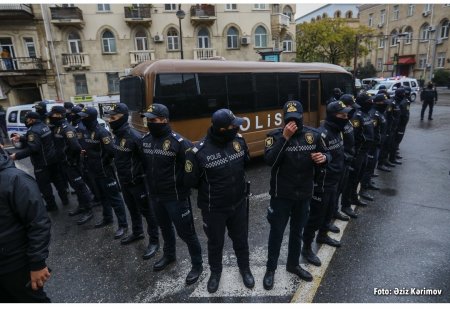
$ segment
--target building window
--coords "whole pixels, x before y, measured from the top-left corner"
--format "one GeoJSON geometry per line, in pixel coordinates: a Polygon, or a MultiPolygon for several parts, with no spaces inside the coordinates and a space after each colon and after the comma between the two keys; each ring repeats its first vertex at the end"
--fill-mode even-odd
{"type": "Polygon", "coordinates": [[[407,16],[409,17],[414,15],[415,8],[415,4],[409,4],[408,9],[408,11],[407,16]]]}
{"type": "Polygon", "coordinates": [[[350,19],[351,18],[352,18],[353,13],[351,12],[353,11],[347,11],[345,15],[345,17],[350,19]]]}
{"type": "Polygon", "coordinates": [[[267,32],[265,28],[261,26],[258,26],[255,31],[255,47],[259,48],[263,47],[267,47],[267,32]]]}
{"type": "Polygon", "coordinates": [[[71,32],[70,34],[69,32],[68,38],[69,52],[72,54],[76,54],[81,53],[83,52],[82,47],[82,46],[79,34],[76,32],[71,32]]]}
{"type": "Polygon", "coordinates": [[[85,95],[89,93],[85,74],[76,74],[75,76],[74,74],[75,87],[75,91],[76,95],[85,95]]]}
{"type": "Polygon", "coordinates": [[[429,40],[430,37],[429,26],[427,23],[423,25],[420,30],[420,38],[422,41],[426,41],[429,40]]]}
{"type": "Polygon", "coordinates": [[[258,4],[254,4],[254,9],[259,10],[264,10],[266,9],[266,5],[265,3],[262,3],[258,4]]]}
{"type": "Polygon", "coordinates": [[[395,30],[391,32],[390,37],[390,46],[397,46],[398,41],[397,30],[396,32],[395,30]]]}
{"type": "Polygon", "coordinates": [[[378,48],[384,48],[385,46],[385,39],[386,38],[382,37],[378,39],[378,48]]]}
{"type": "Polygon", "coordinates": [[[443,39],[447,39],[449,36],[449,21],[447,20],[443,22],[441,27],[440,32],[439,38],[443,39]]]}
{"type": "Polygon", "coordinates": [[[227,48],[230,49],[234,49],[238,48],[238,30],[234,27],[230,27],[227,32],[227,48]]]}
{"type": "Polygon", "coordinates": [[[328,17],[327,13],[323,13],[322,16],[323,19],[328,18],[328,17]]]}
{"type": "Polygon", "coordinates": [[[294,16],[292,8],[289,6],[285,6],[283,9],[283,14],[287,16],[289,16],[289,21],[292,22],[294,21],[294,16]]]}
{"type": "Polygon", "coordinates": [[[437,63],[436,67],[439,68],[443,68],[445,65],[446,53],[444,52],[442,52],[437,54],[437,63]]]}
{"type": "Polygon", "coordinates": [[[407,27],[404,32],[405,34],[406,32],[406,36],[404,38],[404,44],[411,44],[412,42],[413,32],[411,27],[407,27]]]}
{"type": "Polygon", "coordinates": [[[179,50],[179,36],[177,30],[173,28],[170,28],[167,33],[167,46],[168,50],[179,50]]]}
{"type": "Polygon", "coordinates": [[[110,4],[97,4],[97,11],[102,12],[109,12],[110,10],[110,4]]]}
{"type": "Polygon", "coordinates": [[[290,35],[286,35],[282,43],[283,45],[283,51],[286,52],[292,52],[293,50],[293,41],[290,35]]]}
{"type": "Polygon", "coordinates": [[[368,22],[368,26],[371,27],[373,26],[373,13],[372,13],[370,14],[369,15],[368,22]]]}
{"type": "Polygon", "coordinates": [[[209,36],[209,32],[206,28],[202,27],[198,32],[198,48],[208,48],[210,47],[209,36]]]}
{"type": "Polygon", "coordinates": [[[383,24],[385,23],[386,10],[384,9],[380,11],[380,23],[383,24]]]}
{"type": "Polygon", "coordinates": [[[103,50],[104,53],[114,53],[117,51],[116,48],[116,41],[114,36],[112,32],[108,30],[105,30],[102,36],[103,50]]]}
{"type": "Polygon", "coordinates": [[[164,7],[165,11],[176,11],[177,9],[177,5],[175,4],[164,4],[164,7]]]}
{"type": "Polygon", "coordinates": [[[225,6],[225,10],[227,11],[234,10],[232,11],[237,10],[237,4],[226,4],[225,6]]]}
{"type": "Polygon", "coordinates": [[[393,20],[398,20],[399,18],[399,5],[394,5],[393,8],[393,20]]]}
{"type": "Polygon", "coordinates": [[[118,73],[106,73],[107,77],[108,89],[108,94],[117,94],[120,92],[119,89],[119,77],[118,73]]]}
{"type": "Polygon", "coordinates": [[[424,8],[424,12],[431,12],[433,5],[431,4],[425,4],[424,8]]]}
{"type": "Polygon", "coordinates": [[[382,58],[377,58],[377,70],[381,71],[383,67],[383,62],[382,58]]]}
{"type": "Polygon", "coordinates": [[[148,50],[148,41],[147,36],[145,31],[141,30],[139,30],[136,34],[135,38],[135,42],[136,50],[143,51],[148,50]]]}
{"type": "Polygon", "coordinates": [[[24,37],[24,45],[26,50],[26,54],[31,58],[35,58],[36,56],[36,50],[33,38],[29,37],[24,37]]]}
{"type": "Polygon", "coordinates": [[[340,18],[341,16],[341,11],[339,10],[335,12],[334,17],[336,18],[340,18]]]}
{"type": "Polygon", "coordinates": [[[419,68],[421,69],[426,68],[427,56],[426,54],[420,54],[419,57],[419,68]]]}

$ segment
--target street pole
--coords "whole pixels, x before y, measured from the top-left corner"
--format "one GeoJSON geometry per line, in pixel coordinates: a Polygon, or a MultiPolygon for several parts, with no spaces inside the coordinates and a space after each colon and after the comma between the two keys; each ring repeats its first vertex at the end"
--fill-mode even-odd
{"type": "Polygon", "coordinates": [[[430,68],[430,72],[429,81],[432,81],[433,76],[434,72],[434,67],[436,58],[437,44],[437,31],[435,37],[434,41],[432,57],[431,67],[430,68]]]}
{"type": "Polygon", "coordinates": [[[176,15],[179,20],[180,39],[180,51],[181,59],[184,59],[183,49],[182,32],[181,20],[184,19],[185,15],[185,13],[182,9],[181,11],[181,4],[178,5],[178,10],[176,13],[176,15]]]}
{"type": "Polygon", "coordinates": [[[357,33],[355,36],[354,54],[353,72],[353,78],[354,84],[356,79],[357,62],[358,52],[359,40],[359,36],[357,33]]]}

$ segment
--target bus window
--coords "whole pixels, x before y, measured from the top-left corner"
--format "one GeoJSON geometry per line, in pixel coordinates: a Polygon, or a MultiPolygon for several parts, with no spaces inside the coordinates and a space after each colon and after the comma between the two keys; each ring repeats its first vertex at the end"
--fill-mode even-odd
{"type": "Polygon", "coordinates": [[[263,110],[273,108],[280,108],[280,103],[279,105],[278,99],[277,74],[265,74],[267,73],[259,74],[257,73],[254,75],[255,79],[256,88],[255,86],[256,94],[256,110],[263,110]]]}
{"type": "Polygon", "coordinates": [[[303,111],[304,112],[309,112],[309,97],[310,99],[309,90],[309,81],[307,80],[301,80],[300,83],[300,102],[302,103],[303,111]]]}
{"type": "Polygon", "coordinates": [[[319,91],[318,80],[310,80],[309,86],[310,88],[310,96],[309,111],[311,112],[315,112],[318,110],[319,102],[319,91]]]}
{"type": "Polygon", "coordinates": [[[225,75],[221,74],[198,74],[198,78],[200,94],[200,99],[199,106],[200,110],[197,111],[197,115],[202,115],[209,116],[217,110],[221,108],[227,108],[227,101],[226,84],[225,75]]]}
{"type": "Polygon", "coordinates": [[[228,98],[229,108],[234,112],[243,112],[252,111],[254,108],[254,95],[252,83],[252,75],[248,73],[244,73],[242,74],[227,74],[227,80],[228,98]]]}
{"type": "Polygon", "coordinates": [[[333,96],[333,88],[340,88],[343,93],[354,94],[354,87],[351,75],[347,74],[331,73],[321,73],[322,85],[322,91],[321,104],[326,106],[326,102],[333,96]]]}
{"type": "Polygon", "coordinates": [[[120,81],[120,102],[125,103],[128,107],[130,111],[143,111],[145,108],[145,101],[143,85],[143,78],[136,76],[126,77],[120,81]]]}
{"type": "Polygon", "coordinates": [[[299,91],[298,84],[298,74],[294,73],[279,73],[278,76],[278,81],[279,95],[280,105],[282,105],[286,102],[290,100],[295,100],[300,101],[299,91]]]}

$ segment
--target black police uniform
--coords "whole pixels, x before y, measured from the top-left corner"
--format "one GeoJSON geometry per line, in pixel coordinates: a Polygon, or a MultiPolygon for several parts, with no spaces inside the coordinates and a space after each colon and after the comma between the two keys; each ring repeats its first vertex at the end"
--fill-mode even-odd
{"type": "Polygon", "coordinates": [[[432,85],[430,85],[426,87],[428,88],[423,89],[420,95],[420,100],[423,101],[421,112],[421,120],[423,120],[425,112],[427,107],[429,107],[428,114],[428,119],[432,121],[433,107],[435,103],[438,99],[438,95],[436,90],[435,89],[434,90],[432,85]]]}
{"type": "MultiPolygon", "coordinates": [[[[77,209],[68,214],[72,215],[81,213],[85,214],[84,220],[78,221],[79,224],[87,222],[85,221],[92,217],[92,194],[85,182],[82,176],[80,161],[80,157],[82,148],[77,137],[75,128],[70,125],[65,119],[64,119],[55,124],[52,130],[55,142],[55,146],[62,159],[62,162],[61,166],[67,176],[69,183],[76,193],[79,205],[77,209]]],[[[52,109],[52,112],[57,112],[64,113],[57,109],[52,109]]],[[[50,123],[54,123],[51,119],[50,123]]]]}
{"type": "Polygon", "coordinates": [[[394,121],[393,111],[394,107],[393,100],[388,98],[386,101],[387,105],[386,109],[384,113],[384,117],[386,121],[385,134],[380,151],[378,160],[378,164],[377,168],[383,171],[390,172],[388,165],[393,165],[388,162],[389,151],[392,138],[392,128],[394,121]]]}
{"type": "Polygon", "coordinates": [[[405,133],[406,127],[409,121],[410,115],[410,107],[411,101],[410,103],[409,97],[411,89],[405,87],[405,97],[404,99],[400,101],[399,108],[400,106],[400,111],[399,122],[396,134],[396,150],[398,150],[399,146],[403,139],[405,133]]]}
{"type": "Polygon", "coordinates": [[[45,201],[46,201],[48,210],[53,210],[57,209],[56,203],[54,197],[51,183],[53,183],[63,204],[66,205],[69,203],[65,186],[60,171],[60,167],[61,159],[57,157],[52,133],[49,127],[40,120],[38,115],[34,116],[29,116],[30,113],[26,115],[34,118],[36,122],[27,130],[25,138],[21,139],[26,145],[26,149],[16,153],[16,159],[19,160],[30,156],[31,162],[33,164],[35,176],[37,182],[45,201]]]}
{"type": "MultiPolygon", "coordinates": [[[[351,120],[354,131],[355,145],[355,157],[352,165],[352,169],[349,174],[349,180],[347,185],[343,192],[341,201],[342,209],[346,208],[349,209],[352,203],[360,206],[364,205],[358,200],[357,189],[358,185],[362,179],[367,163],[367,155],[369,150],[374,142],[374,131],[373,122],[369,114],[360,109],[355,112],[351,120]]],[[[365,101],[370,100],[370,97],[364,94],[357,97],[357,103],[362,106],[365,101]]]]}
{"type": "MultiPolygon", "coordinates": [[[[396,166],[393,164],[402,164],[396,158],[397,150],[397,146],[396,139],[399,126],[401,118],[401,110],[400,105],[404,98],[403,96],[397,96],[397,94],[392,102],[393,107],[391,130],[389,133],[388,142],[388,160],[390,164],[389,166],[396,166]]],[[[402,90],[402,88],[395,91],[402,90]]]]}
{"type": "MultiPolygon", "coordinates": [[[[78,114],[83,117],[95,117],[90,127],[86,127],[86,131],[83,138],[83,145],[86,153],[85,158],[85,163],[88,170],[98,187],[101,201],[103,208],[103,220],[95,225],[98,227],[104,226],[113,222],[113,209],[117,218],[119,228],[118,233],[121,229],[127,229],[128,225],[127,223],[124,203],[120,195],[119,187],[115,177],[113,163],[115,151],[110,133],[107,130],[97,123],[96,118],[97,114],[94,108],[88,108],[78,114]]],[[[116,234],[116,238],[120,238],[123,233],[116,234]]]]}
{"type": "MultiPolygon", "coordinates": [[[[192,143],[171,130],[170,126],[167,123],[158,133],[154,132],[146,134],[142,139],[143,159],[144,169],[149,186],[150,199],[151,203],[154,208],[164,241],[164,257],[154,265],[154,270],[158,271],[163,269],[170,263],[176,260],[176,240],[173,226],[174,224],[178,235],[187,245],[191,259],[192,267],[198,269],[202,268],[202,262],[201,247],[194,227],[192,210],[189,197],[190,193],[189,188],[184,185],[183,181],[185,154],[187,149],[191,147],[192,143]]],[[[148,111],[158,112],[157,108],[154,109],[152,104],[148,111]]],[[[168,112],[165,118],[168,118],[168,112]]]]}
{"type": "Polygon", "coordinates": [[[210,267],[212,273],[222,273],[222,259],[225,229],[227,229],[229,236],[232,240],[240,271],[249,270],[248,222],[246,204],[246,181],[244,167],[250,159],[247,144],[239,133],[231,140],[224,139],[210,127],[206,136],[187,153],[185,167],[185,183],[190,187],[198,188],[197,204],[202,213],[204,231],[208,238],[208,259],[210,267]]]}
{"type": "Polygon", "coordinates": [[[0,254],[0,302],[13,303],[27,303],[50,302],[50,301],[43,289],[33,290],[27,284],[30,280],[30,271],[37,271],[45,269],[49,251],[51,223],[42,200],[40,191],[34,179],[23,171],[17,169],[4,151],[0,149],[0,254]]]}
{"type": "MultiPolygon", "coordinates": [[[[142,137],[140,133],[134,129],[130,127],[129,123],[125,122],[118,128],[113,128],[114,138],[114,146],[116,151],[115,160],[116,168],[124,199],[130,213],[132,225],[132,235],[121,242],[125,244],[137,238],[144,238],[143,231],[142,216],[146,219],[147,225],[147,232],[149,236],[149,245],[158,244],[158,226],[154,210],[150,205],[146,185],[146,181],[142,163],[142,137]]],[[[128,109],[126,109],[125,115],[121,117],[127,117],[123,120],[128,121],[128,109]]],[[[120,113],[120,110],[114,110],[115,113],[120,113]]],[[[112,128],[114,122],[110,122],[112,128]]]]}
{"type": "MultiPolygon", "coordinates": [[[[325,144],[318,130],[309,127],[297,125],[298,129],[287,141],[283,135],[283,128],[276,129],[269,133],[265,141],[265,162],[271,166],[270,194],[271,198],[267,216],[270,227],[268,246],[268,256],[266,276],[276,270],[285,227],[290,217],[290,228],[288,254],[286,269],[297,274],[307,280],[313,280],[309,273],[303,276],[298,273],[307,271],[300,269],[299,262],[301,247],[301,236],[305,225],[308,219],[310,205],[313,189],[314,169],[316,165],[311,157],[312,153],[320,152],[326,155],[327,162],[331,161],[331,155],[325,152],[325,144]]],[[[300,102],[288,105],[293,102],[287,102],[284,107],[285,121],[290,119],[286,116],[290,113],[302,113],[300,102]]]]}

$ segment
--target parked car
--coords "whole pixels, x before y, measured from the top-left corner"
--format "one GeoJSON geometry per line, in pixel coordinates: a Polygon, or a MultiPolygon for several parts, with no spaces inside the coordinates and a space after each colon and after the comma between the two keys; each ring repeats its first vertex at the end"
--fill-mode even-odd
{"type": "Polygon", "coordinates": [[[360,79],[355,79],[355,88],[357,92],[358,94],[362,88],[362,84],[360,79]]]}
{"type": "Polygon", "coordinates": [[[373,88],[366,92],[372,95],[377,95],[380,85],[385,85],[388,93],[390,97],[393,97],[395,93],[395,90],[402,86],[407,86],[411,87],[411,94],[410,96],[411,102],[414,102],[419,94],[420,89],[419,84],[417,80],[412,78],[398,77],[392,77],[382,80],[384,81],[377,82],[373,88]]]}

